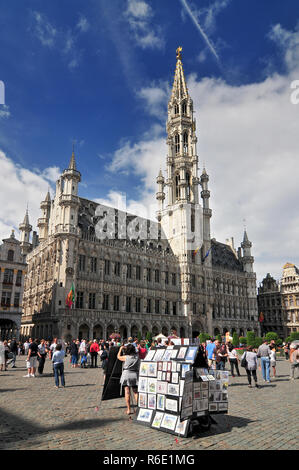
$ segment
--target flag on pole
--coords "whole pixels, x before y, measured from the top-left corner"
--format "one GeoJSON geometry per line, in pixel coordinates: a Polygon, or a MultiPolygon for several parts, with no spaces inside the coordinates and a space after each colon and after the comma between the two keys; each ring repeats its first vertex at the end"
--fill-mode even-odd
{"type": "Polygon", "coordinates": [[[209,254],[211,249],[209,249],[204,257],[202,261],[204,262],[206,258],[207,258],[209,254]]]}
{"type": "Polygon", "coordinates": [[[195,257],[195,256],[200,249],[200,247],[196,248],[193,252],[193,257],[195,257]]]}
{"type": "Polygon", "coordinates": [[[70,290],[67,296],[66,301],[66,306],[69,308],[71,308],[75,301],[75,291],[74,284],[73,282],[70,290]]]}
{"type": "Polygon", "coordinates": [[[259,321],[260,323],[264,321],[264,315],[262,311],[259,316],[259,321]]]}

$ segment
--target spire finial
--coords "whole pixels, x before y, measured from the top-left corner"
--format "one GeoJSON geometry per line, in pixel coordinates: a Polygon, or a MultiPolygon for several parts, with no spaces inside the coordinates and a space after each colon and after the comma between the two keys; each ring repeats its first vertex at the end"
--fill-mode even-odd
{"type": "Polygon", "coordinates": [[[73,141],[72,148],[72,154],[69,166],[69,168],[67,169],[76,170],[76,165],[75,158],[74,147],[75,141],[73,141]]]}
{"type": "Polygon", "coordinates": [[[182,53],[182,46],[179,46],[176,50],[176,56],[177,60],[181,60],[182,58],[181,51],[182,53]]]}

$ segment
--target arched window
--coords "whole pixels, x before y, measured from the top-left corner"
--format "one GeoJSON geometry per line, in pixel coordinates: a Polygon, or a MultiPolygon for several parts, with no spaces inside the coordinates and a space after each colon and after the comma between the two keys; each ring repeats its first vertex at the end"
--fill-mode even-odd
{"type": "Polygon", "coordinates": [[[186,102],[183,102],[182,107],[182,114],[185,115],[187,114],[187,107],[186,102]]]}
{"type": "Polygon", "coordinates": [[[179,114],[179,106],[176,104],[175,103],[174,110],[175,115],[179,114]]]}
{"type": "Polygon", "coordinates": [[[187,185],[186,192],[187,200],[190,200],[190,174],[188,173],[186,173],[186,179],[187,185]]]}
{"type": "Polygon", "coordinates": [[[180,151],[180,137],[177,133],[175,136],[175,152],[177,155],[180,151]]]}
{"type": "Polygon", "coordinates": [[[8,250],[8,254],[7,259],[9,261],[13,261],[14,259],[14,251],[12,250],[8,250]]]}
{"type": "Polygon", "coordinates": [[[187,155],[188,153],[188,134],[186,131],[183,135],[183,151],[184,155],[187,155]]]}
{"type": "Polygon", "coordinates": [[[180,191],[179,184],[180,180],[180,176],[178,175],[176,175],[175,180],[175,193],[176,199],[179,199],[180,191]]]}

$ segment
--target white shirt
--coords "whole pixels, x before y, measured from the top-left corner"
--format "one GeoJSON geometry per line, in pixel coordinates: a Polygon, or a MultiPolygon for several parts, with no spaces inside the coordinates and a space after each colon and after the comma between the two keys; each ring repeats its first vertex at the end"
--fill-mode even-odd
{"type": "Polygon", "coordinates": [[[228,350],[228,357],[231,359],[237,359],[237,353],[236,349],[234,349],[231,351],[228,350]]]}

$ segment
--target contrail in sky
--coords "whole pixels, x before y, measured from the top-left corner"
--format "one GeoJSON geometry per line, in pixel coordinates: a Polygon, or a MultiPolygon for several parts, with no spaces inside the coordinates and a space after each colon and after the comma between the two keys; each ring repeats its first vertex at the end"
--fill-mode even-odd
{"type": "Polygon", "coordinates": [[[216,59],[219,65],[221,66],[220,58],[219,57],[216,51],[205,32],[204,32],[197,19],[191,10],[189,6],[186,1],[187,0],[180,0],[183,6],[186,10],[193,22],[203,38],[212,53],[216,59]]]}

